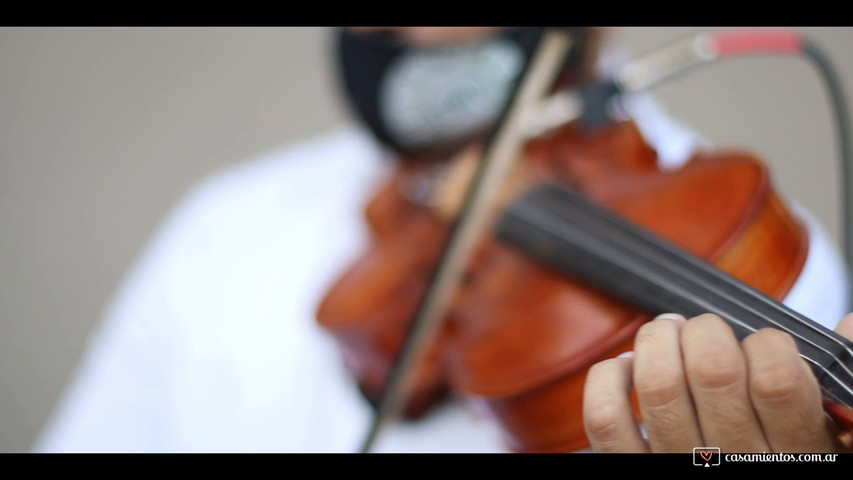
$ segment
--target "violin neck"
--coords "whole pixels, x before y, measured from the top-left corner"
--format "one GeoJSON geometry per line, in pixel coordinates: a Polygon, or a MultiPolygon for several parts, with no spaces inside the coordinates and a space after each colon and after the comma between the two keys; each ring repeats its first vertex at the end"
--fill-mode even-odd
{"type": "Polygon", "coordinates": [[[498,237],[549,267],[582,280],[653,315],[669,312],[683,314],[686,318],[713,312],[728,322],[739,340],[761,328],[772,327],[788,332],[795,339],[802,357],[809,363],[815,373],[827,399],[853,408],[853,344],[834,332],[807,318],[686,251],[599,207],[559,185],[545,184],[532,190],[507,210],[498,223],[498,237]]]}

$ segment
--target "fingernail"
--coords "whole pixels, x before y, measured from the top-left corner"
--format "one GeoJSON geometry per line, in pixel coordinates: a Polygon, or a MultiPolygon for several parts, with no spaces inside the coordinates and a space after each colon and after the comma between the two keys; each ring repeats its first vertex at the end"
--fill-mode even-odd
{"type": "Polygon", "coordinates": [[[673,313],[664,313],[655,317],[655,320],[663,319],[667,319],[679,322],[686,322],[686,318],[683,316],[679,314],[673,313]]]}
{"type": "Polygon", "coordinates": [[[634,351],[626,351],[616,357],[617,358],[633,358],[634,356],[634,351]]]}

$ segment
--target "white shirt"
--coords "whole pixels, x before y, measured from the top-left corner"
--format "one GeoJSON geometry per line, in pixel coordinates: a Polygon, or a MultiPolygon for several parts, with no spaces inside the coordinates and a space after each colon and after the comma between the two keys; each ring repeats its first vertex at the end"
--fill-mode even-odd
{"type": "MultiPolygon", "coordinates": [[[[369,242],[362,210],[388,170],[383,154],[363,131],[347,128],[300,144],[288,146],[217,174],[192,190],[166,221],[125,280],[98,330],[92,335],[86,356],[57,411],[36,446],[36,451],[227,452],[356,452],[371,421],[371,411],[345,370],[333,340],[315,324],[315,310],[327,287],[369,242]]],[[[393,424],[380,434],[375,451],[505,452],[497,426],[455,402],[444,405],[419,422],[393,424]]],[[[810,234],[810,252],[804,271],[785,302],[792,308],[832,328],[846,311],[846,278],[840,258],[824,232],[809,216],[801,212],[810,234]]],[[[655,108],[638,99],[638,123],[667,166],[676,166],[687,157],[695,143],[690,135],[655,108]]]]}

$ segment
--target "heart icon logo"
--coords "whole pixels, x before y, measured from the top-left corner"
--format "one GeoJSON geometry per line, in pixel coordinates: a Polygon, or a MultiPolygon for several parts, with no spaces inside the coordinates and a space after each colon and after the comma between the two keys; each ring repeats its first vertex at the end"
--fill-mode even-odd
{"type": "Polygon", "coordinates": [[[720,465],[721,450],[717,447],[693,447],[693,463],[695,466],[708,467],[712,465],[716,466],[720,465]]]}

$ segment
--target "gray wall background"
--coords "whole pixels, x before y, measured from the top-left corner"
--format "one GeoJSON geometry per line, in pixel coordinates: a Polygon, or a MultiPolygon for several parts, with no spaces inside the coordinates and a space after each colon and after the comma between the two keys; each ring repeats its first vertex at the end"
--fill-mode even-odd
{"type": "MultiPolygon", "coordinates": [[[[0,375],[0,452],[27,451],[56,403],[109,297],[157,224],[193,182],[222,167],[299,138],[318,133],[349,120],[338,98],[328,54],[330,30],[323,28],[0,28],[0,375]]],[[[719,145],[748,147],[763,156],[771,166],[778,189],[815,213],[838,239],[839,227],[836,145],[827,97],[816,71],[800,57],[764,57],[729,60],[658,89],[658,98],[677,116],[719,145]]],[[[804,28],[833,59],[851,96],[853,92],[853,28],[804,28]]],[[[609,41],[636,55],[705,28],[667,28],[619,28],[609,41]]]]}

